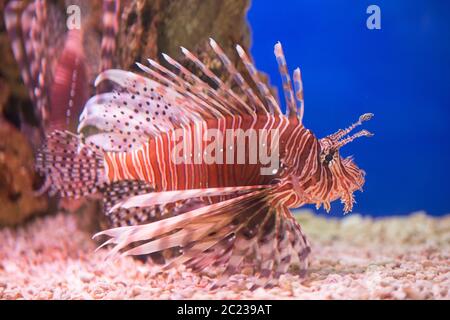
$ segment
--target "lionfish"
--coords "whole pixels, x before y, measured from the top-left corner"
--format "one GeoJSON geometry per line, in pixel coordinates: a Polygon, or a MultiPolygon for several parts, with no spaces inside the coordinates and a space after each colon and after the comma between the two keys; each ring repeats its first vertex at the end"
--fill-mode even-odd
{"type": "Polygon", "coordinates": [[[257,276],[253,288],[272,285],[293,265],[298,265],[301,277],[306,273],[310,244],[290,210],[308,204],[323,205],[328,212],[332,201],[342,199],[345,213],[351,211],[354,203],[354,191],[362,190],[366,173],[358,168],[351,157],[341,158],[339,150],[354,139],[373,135],[365,129],[351,135],[353,129],[372,118],[372,113],[364,114],[350,126],[321,139],[303,126],[304,109],[303,88],[300,69],[296,69],[291,80],[281,44],[277,43],[274,51],[281,75],[286,105],[285,115],[242,47],[237,45],[236,50],[246,70],[245,78],[237,69],[215,41],[210,39],[210,46],[222,63],[234,85],[224,82],[190,51],[182,47],[182,52],[192,69],[163,53],[167,68],[150,58],[147,65],[136,63],[143,73],[139,74],[118,69],[111,69],[101,72],[95,82],[96,86],[106,82],[113,88],[94,96],[87,102],[79,119],[78,134],[56,130],[50,133],[37,159],[37,170],[45,173],[52,191],[71,199],[102,193],[106,215],[113,221],[114,228],[100,232],[93,237],[106,236],[110,238],[100,246],[113,245],[107,256],[128,255],[146,255],[175,251],[166,261],[165,268],[183,264],[196,272],[212,266],[221,268],[222,273],[213,288],[224,285],[229,277],[247,266],[251,266],[257,276]],[[270,147],[270,153],[278,153],[279,167],[262,175],[263,163],[248,161],[256,151],[250,144],[240,149],[238,135],[232,134],[212,148],[215,161],[203,161],[200,156],[211,151],[205,137],[212,130],[226,136],[225,132],[256,132],[256,141],[265,141],[270,147]],[[178,145],[183,145],[184,161],[173,161],[178,145]],[[244,150],[244,161],[236,161],[240,156],[239,151],[244,150]],[[202,72],[201,78],[193,71],[194,67],[202,72]],[[277,133],[269,136],[268,131],[277,133]]]}
{"type": "MultiPolygon", "coordinates": [[[[26,1],[22,0],[11,0],[6,4],[4,14],[5,25],[9,35],[14,56],[19,65],[22,79],[27,89],[34,107],[32,114],[39,121],[41,137],[32,137],[41,141],[49,131],[59,129],[76,128],[76,120],[92,92],[90,83],[98,73],[112,67],[113,61],[113,53],[116,45],[114,37],[118,29],[118,22],[120,1],[114,0],[103,0],[103,9],[102,22],[103,32],[100,43],[97,48],[95,31],[87,30],[89,15],[81,15],[81,11],[88,12],[90,8],[90,2],[79,0],[66,0],[67,13],[71,13],[69,8],[76,6],[79,10],[80,27],[68,28],[68,17],[63,15],[54,2],[43,0],[26,1]]],[[[25,126],[24,131],[30,131],[25,126]]]]}

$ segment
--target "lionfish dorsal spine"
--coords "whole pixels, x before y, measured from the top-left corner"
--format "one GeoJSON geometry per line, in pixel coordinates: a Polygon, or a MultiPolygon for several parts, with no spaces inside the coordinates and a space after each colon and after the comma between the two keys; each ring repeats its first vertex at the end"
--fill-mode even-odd
{"type": "Polygon", "coordinates": [[[265,100],[269,108],[269,113],[276,115],[280,115],[281,111],[279,105],[263,81],[259,78],[258,73],[255,67],[251,62],[244,50],[240,45],[236,45],[236,49],[249,74],[254,82],[261,95],[265,100]]]}
{"type": "MultiPolygon", "coordinates": [[[[39,105],[40,108],[43,104],[38,102],[36,94],[42,91],[42,90],[36,80],[38,77],[37,68],[40,64],[40,62],[34,62],[39,57],[35,56],[33,48],[34,46],[31,42],[31,29],[38,27],[32,23],[35,16],[36,7],[34,2],[28,4],[23,1],[15,0],[8,3],[5,8],[5,23],[11,43],[13,54],[19,65],[21,76],[28,90],[30,98],[35,105],[39,105]]],[[[35,110],[35,114],[37,118],[42,118],[42,110],[35,110]]]]}
{"type": "Polygon", "coordinates": [[[287,65],[282,46],[279,41],[274,47],[274,51],[279,68],[280,75],[281,75],[283,90],[287,107],[286,110],[286,114],[290,119],[294,119],[298,121],[300,119],[299,114],[303,115],[303,87],[300,72],[294,73],[294,86],[296,83],[296,92],[295,96],[292,86],[292,82],[289,73],[287,65]],[[296,104],[296,98],[299,103],[299,105],[296,104]]]}
{"type": "Polygon", "coordinates": [[[297,112],[300,125],[301,124],[303,124],[304,110],[304,100],[303,85],[301,73],[300,68],[296,68],[294,71],[293,76],[294,87],[295,93],[295,97],[297,104],[298,108],[297,112]]]}
{"type": "Polygon", "coordinates": [[[214,39],[210,38],[210,45],[222,62],[224,66],[236,84],[243,92],[247,97],[250,102],[253,112],[268,112],[268,111],[257,95],[253,91],[247,83],[243,77],[234,66],[223,50],[216,42],[214,39]]]}
{"type": "Polygon", "coordinates": [[[117,44],[116,41],[116,36],[119,31],[119,24],[120,8],[121,0],[103,0],[103,14],[102,18],[103,26],[103,34],[101,44],[101,61],[99,70],[102,71],[109,69],[113,67],[113,62],[117,44]]]}
{"type": "MultiPolygon", "coordinates": [[[[198,94],[201,96],[203,101],[207,101],[210,100],[216,107],[220,109],[225,113],[231,116],[237,111],[235,105],[220,95],[214,90],[206,83],[193,73],[178,62],[166,54],[164,52],[162,55],[167,62],[180,72],[180,75],[185,76],[187,80],[192,82],[193,86],[185,85],[186,89],[191,88],[198,94]],[[210,96],[201,93],[205,90],[210,96]]],[[[186,82],[178,76],[177,79],[184,83],[186,82]]]]}
{"type": "Polygon", "coordinates": [[[187,49],[183,47],[181,47],[182,52],[188,60],[195,64],[210,80],[214,82],[217,87],[218,94],[223,95],[224,99],[231,99],[234,101],[231,103],[236,103],[235,111],[239,114],[243,112],[248,113],[253,113],[253,109],[237,94],[226,84],[218,77],[201,61],[193,54],[187,49]]]}

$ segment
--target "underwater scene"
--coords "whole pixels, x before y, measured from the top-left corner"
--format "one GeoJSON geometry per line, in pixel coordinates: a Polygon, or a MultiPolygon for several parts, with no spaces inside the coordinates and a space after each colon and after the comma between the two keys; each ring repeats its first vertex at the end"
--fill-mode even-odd
{"type": "MultiPolygon", "coordinates": [[[[435,0],[394,1],[144,0],[0,0],[0,300],[443,300],[450,300],[450,145],[450,2],[435,0]]],[[[266,304],[254,304],[241,315],[272,315],[266,304]]],[[[191,309],[185,305],[177,314],[209,317],[211,309],[191,309]]]]}

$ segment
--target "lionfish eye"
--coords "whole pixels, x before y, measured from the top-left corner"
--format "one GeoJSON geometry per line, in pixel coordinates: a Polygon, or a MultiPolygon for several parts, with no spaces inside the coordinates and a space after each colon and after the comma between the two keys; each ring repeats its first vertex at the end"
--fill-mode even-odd
{"type": "Polygon", "coordinates": [[[325,156],[323,159],[325,160],[323,161],[325,165],[328,165],[334,158],[335,150],[330,150],[325,156]]]}
{"type": "Polygon", "coordinates": [[[325,161],[328,163],[332,161],[333,159],[333,155],[331,154],[327,154],[325,157],[325,161]]]}

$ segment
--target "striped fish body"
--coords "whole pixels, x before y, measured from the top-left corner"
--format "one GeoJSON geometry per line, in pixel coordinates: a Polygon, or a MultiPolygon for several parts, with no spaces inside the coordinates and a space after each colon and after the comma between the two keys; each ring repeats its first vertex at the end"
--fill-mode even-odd
{"type": "MultiPolygon", "coordinates": [[[[274,183],[291,174],[293,168],[278,168],[279,163],[293,162],[293,159],[298,157],[298,143],[304,143],[308,146],[303,150],[309,157],[312,146],[318,143],[314,136],[304,128],[295,123],[291,123],[287,118],[268,115],[254,116],[238,116],[219,120],[213,119],[191,124],[187,127],[170,130],[150,139],[139,148],[125,152],[105,152],[105,168],[109,183],[124,180],[136,180],[145,181],[150,184],[155,191],[185,190],[191,189],[259,185],[266,185],[274,183]],[[271,164],[262,164],[259,158],[260,151],[270,156],[270,146],[276,142],[269,139],[275,135],[275,130],[279,136],[279,158],[274,169],[268,174],[261,174],[261,169],[266,168],[271,164]],[[214,136],[207,140],[209,130],[219,133],[222,138],[214,136]]],[[[305,158],[297,164],[297,171],[301,171],[308,159],[305,158]]]]}

